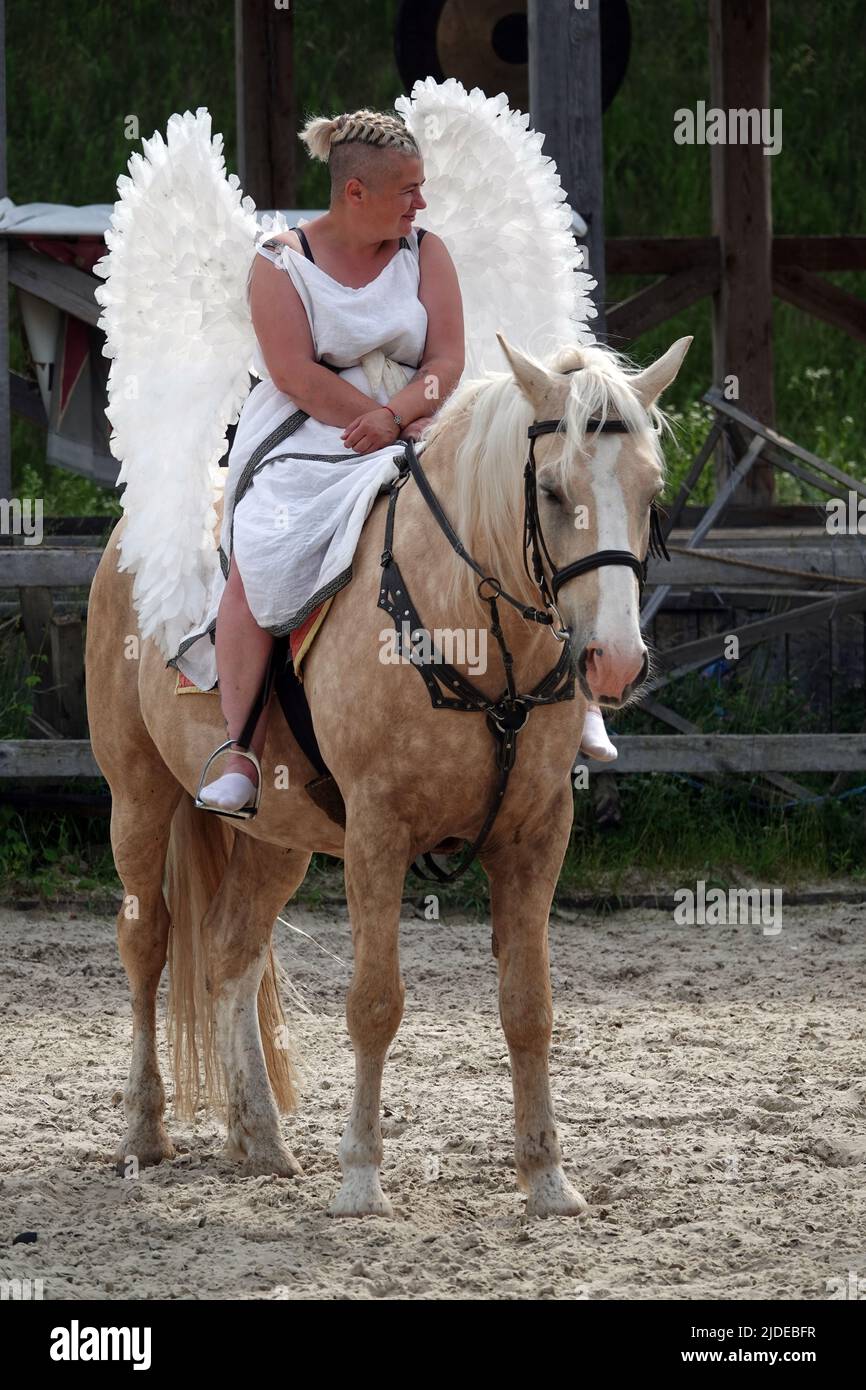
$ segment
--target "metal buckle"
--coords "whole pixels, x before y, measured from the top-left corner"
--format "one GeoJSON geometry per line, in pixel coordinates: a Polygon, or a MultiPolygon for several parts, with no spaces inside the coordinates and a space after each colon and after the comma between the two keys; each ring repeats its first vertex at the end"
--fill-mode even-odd
{"type": "Polygon", "coordinates": [[[557,641],[564,642],[570,641],[571,635],[571,630],[564,625],[562,618],[554,602],[551,600],[546,602],[546,607],[551,610],[555,617],[556,624],[558,624],[558,628],[551,623],[551,630],[557,641]]]}

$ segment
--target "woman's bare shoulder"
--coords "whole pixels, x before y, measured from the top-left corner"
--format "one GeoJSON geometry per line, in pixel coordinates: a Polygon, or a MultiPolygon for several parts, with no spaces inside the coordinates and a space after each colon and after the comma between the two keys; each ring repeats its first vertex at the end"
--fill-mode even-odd
{"type": "Polygon", "coordinates": [[[298,233],[290,229],[285,232],[277,234],[261,244],[263,249],[277,250],[280,245],[284,244],[299,252],[303,251],[298,233]]]}

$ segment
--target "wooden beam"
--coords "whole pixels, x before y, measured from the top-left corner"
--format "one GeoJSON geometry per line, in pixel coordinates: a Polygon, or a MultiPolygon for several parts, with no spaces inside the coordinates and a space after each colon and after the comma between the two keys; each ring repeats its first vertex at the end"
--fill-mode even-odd
{"type": "MultiPolygon", "coordinates": [[[[688,773],[741,773],[755,776],[768,771],[831,772],[866,769],[866,734],[725,735],[715,734],[627,735],[616,739],[619,755],[616,766],[617,773],[683,772],[688,773]]],[[[97,777],[101,776],[88,740],[7,740],[0,742],[0,778],[54,780],[70,777],[97,777]]],[[[610,769],[588,760],[587,765],[591,773],[610,773],[610,769]]]]}
{"type": "Polygon", "coordinates": [[[806,627],[819,626],[847,614],[866,610],[866,588],[859,591],[842,595],[834,594],[827,598],[794,610],[789,610],[724,633],[720,633],[675,647],[657,655],[656,664],[661,676],[649,680],[648,689],[653,692],[723,656],[725,644],[732,635],[737,637],[742,654],[771,637],[783,635],[793,629],[799,632],[806,627]]]}
{"type": "MultiPolygon", "coordinates": [[[[683,734],[700,735],[702,731],[694,724],[659,702],[648,698],[641,701],[641,709],[683,734]]],[[[810,794],[808,790],[790,779],[774,772],[767,772],[762,774],[764,778],[775,790],[780,791],[796,800],[804,800],[809,798],[810,794]]]]}
{"type": "Polygon", "coordinates": [[[268,0],[235,0],[236,109],[239,177],[244,193],[252,197],[259,209],[292,209],[296,203],[296,174],[297,138],[294,103],[294,83],[293,6],[268,0]]]}
{"type": "Polygon", "coordinates": [[[98,548],[48,548],[43,545],[35,546],[17,544],[0,552],[0,589],[26,587],[56,588],[91,585],[103,552],[98,548]]]}
{"type": "Polygon", "coordinates": [[[66,739],[60,740],[41,739],[37,740],[0,740],[0,778],[41,779],[51,779],[71,777],[97,777],[101,775],[92,752],[89,739],[66,739]]]}
{"type": "Polygon", "coordinates": [[[824,272],[866,270],[866,235],[843,235],[839,236],[774,236],[772,247],[773,269],[797,268],[802,270],[824,272]]]}
{"type": "Polygon", "coordinates": [[[702,400],[716,411],[728,417],[752,434],[759,435],[783,451],[836,481],[846,488],[866,496],[866,484],[839,469],[820,457],[796,444],[765,423],[748,414],[745,409],[725,399],[721,392],[715,387],[704,394],[702,400]]]}
{"type": "MultiPolygon", "coordinates": [[[[669,274],[707,264],[722,265],[720,241],[717,236],[701,237],[607,237],[605,245],[607,275],[654,275],[669,274]]],[[[866,270],[866,236],[841,235],[837,236],[773,236],[772,241],[772,265],[774,270],[792,268],[822,272],[866,270]]]]}
{"type": "MultiPolygon", "coordinates": [[[[617,773],[738,773],[756,776],[765,772],[834,772],[866,769],[866,734],[723,735],[682,733],[670,735],[630,735],[617,738],[617,773]]],[[[594,768],[589,760],[590,772],[606,769],[594,768]]]]}
{"type": "Polygon", "coordinates": [[[607,275],[649,275],[672,274],[706,265],[721,267],[720,245],[718,237],[625,237],[606,239],[605,248],[607,275]]]}
{"type": "Polygon", "coordinates": [[[829,323],[847,333],[857,341],[866,342],[866,301],[837,286],[814,272],[791,267],[773,270],[773,288],[778,297],[811,315],[829,323]]]}
{"type": "Polygon", "coordinates": [[[703,587],[722,588],[732,592],[740,588],[752,589],[759,583],[765,586],[768,595],[779,589],[805,589],[817,587],[820,583],[831,584],[855,581],[843,587],[858,587],[863,582],[862,537],[834,537],[835,544],[822,545],[798,544],[793,551],[790,542],[752,546],[717,545],[696,553],[671,549],[671,561],[649,559],[647,586],[690,589],[703,587]]]}
{"type": "Polygon", "coordinates": [[[101,310],[94,297],[94,290],[100,282],[95,276],[37,253],[26,247],[12,244],[9,255],[9,279],[11,283],[30,292],[87,323],[96,326],[101,310]]]}
{"type": "Polygon", "coordinates": [[[528,0],[528,59],[531,126],[544,135],[543,155],[554,158],[568,202],[588,223],[587,237],[579,242],[588,253],[588,268],[598,284],[592,296],[599,316],[590,324],[599,340],[605,339],[605,288],[600,16],[598,3],[577,9],[572,0],[528,0]]]}
{"type": "Polygon", "coordinates": [[[719,269],[711,265],[703,265],[676,273],[643,288],[627,299],[613,306],[607,313],[607,336],[610,341],[628,342],[678,314],[705,296],[716,293],[719,282],[719,269]]]}
{"type": "MultiPolygon", "coordinates": [[[[772,272],[771,157],[764,154],[760,143],[727,143],[711,145],[711,170],[713,230],[719,237],[724,273],[714,306],[714,381],[720,387],[728,376],[737,377],[741,403],[768,426],[775,423],[772,336],[772,272]]],[[[769,0],[710,0],[710,56],[712,107],[718,109],[769,109],[769,0]]],[[[739,491],[738,504],[768,504],[773,500],[774,478],[770,464],[759,464],[739,491]]],[[[719,481],[727,471],[725,462],[718,458],[719,481]]]]}

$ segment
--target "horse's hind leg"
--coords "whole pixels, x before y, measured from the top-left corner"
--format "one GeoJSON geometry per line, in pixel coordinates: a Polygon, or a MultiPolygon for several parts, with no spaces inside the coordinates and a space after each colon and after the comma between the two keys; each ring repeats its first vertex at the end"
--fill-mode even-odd
{"type": "Polygon", "coordinates": [[[553,1015],[548,952],[548,915],[572,820],[571,805],[553,806],[531,834],[524,827],[521,839],[482,857],[491,885],[492,921],[498,959],[500,1015],[511,1058],[515,1119],[515,1152],[518,1184],[527,1191],[527,1214],[536,1216],[580,1214],[587,1204],[564,1175],[550,1089],[548,1059],[553,1015]]]}
{"type": "Polygon", "coordinates": [[[131,1162],[142,1168],[173,1156],[174,1150],[163,1123],[165,1095],[157,1057],[155,1020],[157,990],[166,959],[169,930],[169,916],[161,888],[172,815],[183,790],[161,762],[138,745],[127,750],[126,778],[122,783],[112,776],[106,760],[100,756],[100,764],[112,788],[111,839],[117,871],[123,885],[124,899],[116,919],[120,955],[128,977],[133,1013],[133,1042],[131,1066],[124,1096],[128,1131],[117,1152],[117,1171],[128,1174],[131,1162]]]}
{"type": "Polygon", "coordinates": [[[380,1173],[383,1151],[380,1117],[381,1085],[385,1056],[402,1018],[404,991],[399,962],[399,920],[409,841],[401,823],[389,821],[385,812],[368,804],[360,808],[347,807],[345,875],[354,946],[354,972],[347,998],[347,1021],[355,1052],[355,1090],[350,1117],[339,1148],[344,1183],[330,1208],[333,1216],[392,1215],[392,1206],[381,1190],[380,1173]]]}
{"type": "Polygon", "coordinates": [[[202,923],[202,934],[209,943],[208,973],[217,1043],[226,1078],[228,1102],[226,1156],[241,1160],[245,1175],[268,1174],[297,1177],[303,1171],[281,1136],[278,1111],[267,1073],[258,1013],[259,987],[266,967],[274,920],[303,880],[312,856],[308,853],[262,842],[238,833],[224,877],[202,923]]]}

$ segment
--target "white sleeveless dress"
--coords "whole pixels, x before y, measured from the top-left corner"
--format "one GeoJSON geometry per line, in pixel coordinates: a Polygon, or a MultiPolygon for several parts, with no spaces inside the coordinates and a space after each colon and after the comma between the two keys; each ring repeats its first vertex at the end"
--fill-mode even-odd
{"type": "MultiPolygon", "coordinates": [[[[217,682],[214,638],[217,614],[233,554],[240,573],[255,622],[278,638],[298,627],[317,607],[351,581],[353,556],[364,523],[377,495],[396,478],[403,446],[398,442],[366,455],[346,449],[339,425],[328,425],[308,415],[275,386],[258,349],[254,368],[262,380],[252,389],[242,408],[229,457],[220,540],[220,565],[209,595],[206,615],[195,631],[185,636],[168,662],[205,691],[217,682]]],[[[342,285],[299,251],[273,241],[256,249],[289,274],[305,307],[317,360],[334,368],[356,388],[383,405],[412,377],[422,361],[427,332],[427,313],[418,296],[420,278],[417,231],[412,231],[376,279],[359,289],[342,285]]]]}

